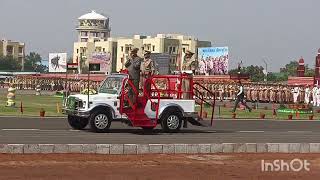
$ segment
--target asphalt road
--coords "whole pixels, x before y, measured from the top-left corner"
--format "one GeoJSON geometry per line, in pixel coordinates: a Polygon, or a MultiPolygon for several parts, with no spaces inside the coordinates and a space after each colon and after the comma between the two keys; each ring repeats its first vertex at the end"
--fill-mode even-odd
{"type": "Polygon", "coordinates": [[[176,143],[266,143],[320,143],[320,121],[280,121],[258,120],[214,120],[214,127],[196,127],[190,125],[188,129],[184,129],[179,133],[169,134],[171,133],[162,133],[160,129],[156,129],[153,133],[145,133],[141,128],[132,128],[118,122],[113,123],[110,132],[102,134],[93,133],[87,130],[81,131],[73,130],[69,127],[65,118],[48,118],[44,119],[34,118],[16,118],[0,117],[0,144],[30,144],[34,143],[55,144],[117,144],[115,143],[124,144],[153,144],[176,143]]]}

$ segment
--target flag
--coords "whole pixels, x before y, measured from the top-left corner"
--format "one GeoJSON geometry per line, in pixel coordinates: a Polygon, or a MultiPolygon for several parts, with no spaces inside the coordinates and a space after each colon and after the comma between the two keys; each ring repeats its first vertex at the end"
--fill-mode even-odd
{"type": "Polygon", "coordinates": [[[76,63],[67,63],[67,70],[77,70],[78,68],[78,64],[76,63]]]}

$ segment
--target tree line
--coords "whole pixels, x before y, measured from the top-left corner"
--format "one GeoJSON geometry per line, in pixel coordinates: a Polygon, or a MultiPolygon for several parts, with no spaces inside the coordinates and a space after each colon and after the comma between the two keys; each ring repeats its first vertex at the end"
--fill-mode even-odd
{"type": "MultiPolygon", "coordinates": [[[[291,61],[282,68],[280,68],[280,72],[269,72],[267,76],[267,81],[276,82],[287,81],[289,76],[295,76],[297,73],[297,68],[299,65],[297,61],[291,61]]],[[[41,64],[42,57],[38,53],[32,52],[25,57],[24,70],[26,72],[37,72],[44,73],[48,72],[48,67],[41,64]]],[[[265,77],[264,70],[263,66],[257,66],[252,65],[245,67],[241,67],[240,72],[242,74],[248,74],[252,82],[259,82],[263,81],[265,77]]],[[[11,56],[0,56],[0,71],[17,71],[17,72],[21,71],[21,63],[15,58],[11,56]]],[[[305,76],[314,76],[315,73],[313,68],[308,67],[308,65],[305,65],[305,76]]],[[[237,68],[229,71],[229,74],[235,74],[239,73],[237,68]]],[[[68,61],[72,61],[72,59],[68,59],[68,61]]]]}
{"type": "MultiPolygon", "coordinates": [[[[41,64],[42,57],[37,53],[33,52],[32,52],[26,56],[24,62],[24,71],[27,72],[37,72],[44,73],[48,72],[48,67],[44,65],[41,64]]],[[[7,71],[20,72],[22,68],[22,64],[17,59],[12,56],[0,56],[0,71],[7,71]]]]}
{"type": "MultiPolygon", "coordinates": [[[[276,82],[287,81],[289,76],[296,76],[297,72],[297,67],[298,69],[299,63],[296,61],[291,61],[282,68],[280,68],[280,72],[269,72],[267,75],[267,81],[276,82]]],[[[249,75],[251,81],[255,82],[259,82],[264,81],[265,76],[264,71],[263,73],[264,69],[262,66],[256,66],[252,65],[245,67],[241,67],[240,72],[241,74],[245,74],[249,75]]],[[[305,65],[305,76],[307,76],[311,77],[315,75],[315,72],[313,68],[308,67],[308,65],[305,65]]],[[[236,74],[238,73],[238,69],[233,69],[228,72],[231,74],[236,74]]]]}

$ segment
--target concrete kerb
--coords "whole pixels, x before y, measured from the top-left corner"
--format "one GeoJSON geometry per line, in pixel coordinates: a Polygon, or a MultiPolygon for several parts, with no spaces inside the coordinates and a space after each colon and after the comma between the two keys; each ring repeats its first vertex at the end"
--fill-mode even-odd
{"type": "Polygon", "coordinates": [[[130,154],[200,154],[231,153],[320,153],[320,143],[216,143],[214,144],[0,144],[0,154],[51,154],[53,153],[58,154],[65,153],[96,154],[111,154],[115,155],[130,154]]]}

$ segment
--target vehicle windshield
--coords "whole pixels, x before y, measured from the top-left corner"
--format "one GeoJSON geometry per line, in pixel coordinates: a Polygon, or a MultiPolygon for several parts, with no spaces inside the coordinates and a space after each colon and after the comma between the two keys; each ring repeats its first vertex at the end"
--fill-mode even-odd
{"type": "Polygon", "coordinates": [[[123,77],[107,77],[101,84],[99,89],[99,93],[118,94],[119,94],[121,90],[122,83],[123,77]]]}

